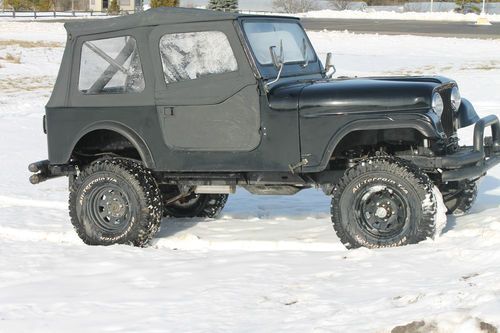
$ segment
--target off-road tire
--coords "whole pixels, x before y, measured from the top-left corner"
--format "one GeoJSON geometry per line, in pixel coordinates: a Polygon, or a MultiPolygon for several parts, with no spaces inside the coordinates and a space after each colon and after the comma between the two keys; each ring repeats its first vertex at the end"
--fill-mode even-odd
{"type": "Polygon", "coordinates": [[[433,192],[434,185],[427,175],[414,165],[404,160],[393,157],[374,157],[363,161],[347,170],[334,189],[332,194],[331,215],[334,228],[341,242],[349,249],[361,247],[374,248],[402,246],[417,243],[434,235],[436,225],[437,207],[437,200],[433,192]]]}
{"type": "Polygon", "coordinates": [[[196,200],[192,205],[184,206],[175,203],[164,206],[164,217],[185,218],[192,218],[196,217],[207,218],[218,218],[226,203],[228,198],[228,194],[193,194],[184,200],[196,200]]]}
{"type": "Polygon", "coordinates": [[[460,216],[468,213],[472,207],[476,199],[478,190],[477,182],[472,180],[463,180],[465,181],[454,182],[450,182],[446,184],[441,185],[439,188],[443,196],[443,199],[447,209],[447,214],[451,215],[460,216]]]}
{"type": "Polygon", "coordinates": [[[159,229],[162,216],[162,199],[160,190],[151,172],[144,167],[141,162],[135,160],[119,158],[111,158],[98,160],[83,168],[74,181],[70,182],[69,211],[72,223],[79,237],[88,245],[100,245],[127,244],[142,247],[146,246],[159,229]]]}

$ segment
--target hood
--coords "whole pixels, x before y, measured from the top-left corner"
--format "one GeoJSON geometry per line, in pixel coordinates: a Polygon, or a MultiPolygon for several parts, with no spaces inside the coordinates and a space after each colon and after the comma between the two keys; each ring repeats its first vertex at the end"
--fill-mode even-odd
{"type": "Polygon", "coordinates": [[[288,84],[284,83],[271,90],[270,95],[270,103],[272,108],[283,109],[299,108],[302,116],[309,116],[333,114],[403,111],[428,110],[431,106],[431,100],[434,89],[441,86],[454,84],[454,82],[445,78],[437,77],[373,77],[369,78],[322,80],[288,84]]]}

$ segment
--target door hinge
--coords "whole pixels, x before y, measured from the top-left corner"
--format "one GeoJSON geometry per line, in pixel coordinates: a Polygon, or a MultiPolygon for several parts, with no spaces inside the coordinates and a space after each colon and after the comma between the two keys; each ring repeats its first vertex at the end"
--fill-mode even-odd
{"type": "Polygon", "coordinates": [[[291,164],[290,163],[289,168],[292,174],[294,174],[296,170],[306,165],[310,162],[305,158],[299,162],[293,165],[291,164]]]}

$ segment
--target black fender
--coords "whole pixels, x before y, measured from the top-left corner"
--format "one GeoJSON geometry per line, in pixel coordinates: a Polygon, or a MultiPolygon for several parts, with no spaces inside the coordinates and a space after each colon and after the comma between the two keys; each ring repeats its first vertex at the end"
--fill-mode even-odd
{"type": "Polygon", "coordinates": [[[480,119],[475,110],[472,104],[469,100],[462,98],[460,108],[459,106],[458,115],[458,128],[462,128],[476,123],[480,119]]]}
{"type": "Polygon", "coordinates": [[[121,135],[127,139],[134,146],[138,152],[140,156],[142,161],[147,168],[151,169],[155,169],[155,162],[152,155],[151,151],[146,143],[134,130],[127,126],[121,123],[112,121],[103,121],[94,123],[86,127],[77,134],[74,141],[71,146],[71,150],[68,152],[66,160],[69,160],[71,155],[77,144],[83,137],[91,132],[98,130],[106,130],[113,131],[121,135]]]}
{"type": "Polygon", "coordinates": [[[350,122],[334,133],[325,149],[319,165],[307,165],[303,167],[302,172],[319,172],[325,170],[335,149],[344,137],[353,131],[366,130],[402,129],[410,128],[419,131],[424,137],[431,138],[444,138],[445,134],[437,116],[432,110],[428,112],[420,114],[406,114],[402,113],[397,115],[389,114],[382,117],[355,120],[350,122]]]}

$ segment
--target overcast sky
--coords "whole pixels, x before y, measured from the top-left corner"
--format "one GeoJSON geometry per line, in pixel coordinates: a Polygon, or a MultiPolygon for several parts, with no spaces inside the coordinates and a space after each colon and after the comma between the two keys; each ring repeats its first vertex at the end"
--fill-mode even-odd
{"type": "MultiPolygon", "coordinates": [[[[244,10],[267,11],[272,10],[272,0],[239,0],[239,9],[244,10]]],[[[208,0],[181,0],[180,2],[181,6],[193,5],[194,6],[205,6],[208,2],[208,0]]],[[[317,2],[319,6],[323,7],[327,6],[325,0],[318,0],[317,2]]]]}
{"type": "MultiPolygon", "coordinates": [[[[272,9],[272,0],[239,0],[239,8],[243,10],[259,10],[264,11],[272,9]]],[[[186,6],[191,4],[195,6],[205,6],[208,2],[208,0],[181,0],[181,6],[186,6]]]]}

